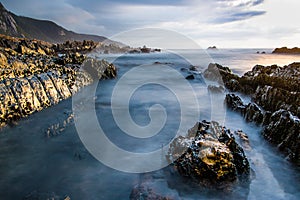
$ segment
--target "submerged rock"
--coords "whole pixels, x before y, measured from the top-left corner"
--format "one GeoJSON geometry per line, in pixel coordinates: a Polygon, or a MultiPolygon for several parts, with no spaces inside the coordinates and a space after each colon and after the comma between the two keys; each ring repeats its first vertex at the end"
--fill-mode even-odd
{"type": "Polygon", "coordinates": [[[168,155],[168,159],[173,163],[177,170],[182,176],[189,177],[196,182],[206,187],[216,187],[222,189],[227,188],[239,181],[243,182],[248,181],[250,173],[250,168],[248,160],[244,153],[243,149],[238,145],[232,133],[226,128],[221,126],[216,122],[208,122],[204,121],[202,122],[198,122],[194,127],[190,129],[186,137],[181,136],[175,139],[170,146],[168,155]]]}

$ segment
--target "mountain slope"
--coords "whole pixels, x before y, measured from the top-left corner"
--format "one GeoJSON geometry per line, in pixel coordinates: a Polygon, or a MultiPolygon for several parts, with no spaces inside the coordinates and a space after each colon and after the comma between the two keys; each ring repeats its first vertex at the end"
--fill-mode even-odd
{"type": "Polygon", "coordinates": [[[83,34],[79,34],[72,31],[67,30],[64,28],[51,21],[43,20],[39,20],[27,17],[18,16],[6,10],[4,6],[0,3],[0,33],[3,34],[16,37],[25,37],[31,39],[37,39],[42,40],[53,43],[61,43],[67,40],[91,40],[99,42],[106,40],[106,38],[102,36],[83,34]]]}

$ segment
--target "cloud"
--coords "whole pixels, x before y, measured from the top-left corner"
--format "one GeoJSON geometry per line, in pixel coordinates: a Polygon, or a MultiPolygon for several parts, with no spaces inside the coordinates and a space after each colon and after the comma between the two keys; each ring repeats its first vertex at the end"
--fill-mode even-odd
{"type": "Polygon", "coordinates": [[[259,5],[265,2],[263,1],[265,0],[216,0],[217,3],[223,5],[231,7],[249,7],[259,5]]]}
{"type": "Polygon", "coordinates": [[[282,38],[284,39],[293,33],[293,38],[297,38],[299,34],[299,24],[297,20],[299,19],[298,9],[300,5],[300,0],[286,0],[284,4],[279,0],[266,1],[262,0],[192,0],[188,1],[182,0],[155,0],[151,1],[141,0],[53,0],[2,0],[2,2],[8,9],[17,14],[42,19],[46,19],[54,21],[66,28],[77,32],[103,35],[109,37],[120,32],[137,28],[150,27],[165,28],[177,31],[199,40],[210,44],[217,40],[226,45],[233,41],[242,46],[247,40],[244,38],[257,37],[268,38],[268,42],[273,34],[279,38],[274,38],[277,42],[282,38]]]}
{"type": "Polygon", "coordinates": [[[232,14],[227,15],[223,17],[219,17],[213,20],[214,23],[225,23],[238,21],[245,20],[251,18],[255,16],[263,15],[267,12],[265,11],[248,11],[244,12],[239,12],[232,14]]]}

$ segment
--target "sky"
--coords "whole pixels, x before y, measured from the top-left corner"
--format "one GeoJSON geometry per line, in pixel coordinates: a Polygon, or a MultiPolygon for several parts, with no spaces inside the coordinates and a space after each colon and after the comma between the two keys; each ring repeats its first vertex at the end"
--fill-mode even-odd
{"type": "Polygon", "coordinates": [[[75,32],[102,35],[110,38],[117,34],[134,29],[149,28],[157,28],[175,31],[188,37],[203,47],[216,46],[219,48],[272,48],[285,46],[290,47],[300,46],[300,12],[298,11],[300,7],[300,0],[186,0],[153,0],[149,1],[143,0],[46,0],[1,0],[4,6],[15,14],[35,18],[49,20],[53,21],[67,29],[75,32]]]}

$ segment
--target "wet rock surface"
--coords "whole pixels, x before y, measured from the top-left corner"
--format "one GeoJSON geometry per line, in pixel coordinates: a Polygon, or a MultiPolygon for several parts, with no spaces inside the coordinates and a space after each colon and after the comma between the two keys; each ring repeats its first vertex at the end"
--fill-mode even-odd
{"type": "Polygon", "coordinates": [[[286,153],[289,159],[295,162],[299,165],[300,165],[299,159],[300,151],[299,145],[300,125],[300,119],[292,114],[291,112],[282,109],[277,111],[272,114],[269,121],[270,121],[265,127],[262,133],[265,138],[271,142],[277,145],[278,148],[286,153]]]}
{"type": "Polygon", "coordinates": [[[226,95],[225,102],[229,108],[242,114],[247,121],[256,123],[264,126],[262,133],[267,140],[278,146],[280,150],[286,153],[288,159],[299,165],[300,133],[299,128],[294,128],[299,126],[300,108],[300,91],[299,87],[300,83],[300,63],[294,63],[281,67],[276,65],[268,66],[264,66],[258,65],[254,66],[252,70],[246,73],[241,78],[225,68],[217,64],[211,64],[207,70],[204,73],[209,80],[220,81],[219,77],[221,77],[224,84],[229,91],[242,93],[248,95],[250,95],[252,102],[246,105],[244,103],[238,95],[234,94],[230,94],[226,95]]]}
{"type": "Polygon", "coordinates": [[[221,189],[228,190],[235,184],[239,182],[245,183],[249,181],[250,169],[249,163],[242,147],[238,145],[232,133],[226,128],[221,126],[216,122],[209,122],[203,121],[197,123],[194,127],[190,129],[186,137],[181,136],[175,139],[170,146],[168,155],[168,159],[173,163],[176,170],[180,174],[185,177],[189,177],[194,181],[202,186],[221,189]]]}
{"type": "Polygon", "coordinates": [[[92,83],[95,80],[112,78],[116,77],[116,70],[115,66],[103,60],[100,61],[86,58],[84,54],[96,47],[95,43],[91,41],[76,42],[76,41],[71,42],[69,41],[62,44],[55,45],[41,41],[16,38],[0,35],[0,100],[0,127],[8,123],[9,124],[21,118],[55,104],[70,97],[81,88],[92,83]],[[93,71],[96,71],[95,75],[91,75],[93,71]]]}

